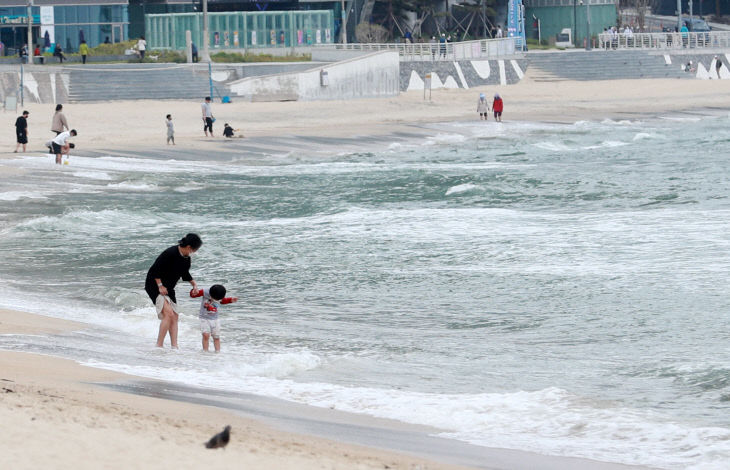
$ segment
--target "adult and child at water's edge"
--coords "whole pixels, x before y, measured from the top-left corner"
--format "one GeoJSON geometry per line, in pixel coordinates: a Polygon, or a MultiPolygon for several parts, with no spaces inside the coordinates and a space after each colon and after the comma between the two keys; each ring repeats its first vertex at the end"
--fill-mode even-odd
{"type": "Polygon", "coordinates": [[[179,241],[177,245],[169,247],[158,256],[148,271],[145,283],[145,290],[155,306],[160,322],[156,347],[163,347],[165,339],[169,334],[171,348],[178,349],[178,326],[180,310],[177,301],[175,289],[177,282],[181,279],[191,284],[190,297],[195,298],[202,297],[199,312],[203,351],[209,351],[209,338],[213,338],[215,351],[220,353],[220,326],[219,311],[220,305],[236,302],[238,297],[226,297],[226,287],[216,284],[204,289],[199,288],[196,282],[190,273],[191,257],[202,245],[202,239],[196,233],[189,233],[179,241]]]}

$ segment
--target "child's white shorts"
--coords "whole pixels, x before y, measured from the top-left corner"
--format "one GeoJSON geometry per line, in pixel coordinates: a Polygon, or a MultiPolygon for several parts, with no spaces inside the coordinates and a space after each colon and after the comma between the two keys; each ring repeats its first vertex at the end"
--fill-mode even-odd
{"type": "Polygon", "coordinates": [[[214,339],[219,339],[220,335],[220,319],[211,320],[202,318],[200,320],[201,332],[210,334],[214,339]]]}

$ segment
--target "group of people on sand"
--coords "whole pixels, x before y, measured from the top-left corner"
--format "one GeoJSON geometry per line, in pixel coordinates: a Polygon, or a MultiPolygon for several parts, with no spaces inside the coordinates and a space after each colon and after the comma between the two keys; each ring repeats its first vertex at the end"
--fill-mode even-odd
{"type": "MultiPolygon", "coordinates": [[[[480,116],[480,120],[488,120],[490,110],[490,106],[488,102],[484,93],[480,93],[477,106],[477,112],[480,116]]],[[[503,110],[503,101],[499,94],[495,93],[493,101],[491,106],[491,110],[493,113],[495,121],[501,122],[501,118],[503,110]]]]}
{"type": "MultiPolygon", "coordinates": [[[[201,106],[202,113],[203,129],[205,136],[214,137],[213,130],[213,125],[216,119],[215,118],[212,111],[212,100],[210,96],[206,96],[201,106]]],[[[174,126],[171,114],[167,114],[165,123],[167,131],[167,145],[175,145],[174,134],[174,126]]],[[[234,129],[227,123],[224,124],[223,135],[227,138],[233,138],[239,129],[234,129]]],[[[241,134],[239,137],[243,137],[241,134]]]]}
{"type": "MultiPolygon", "coordinates": [[[[49,151],[56,156],[55,162],[60,165],[62,162],[62,155],[68,155],[71,149],[75,148],[74,144],[69,142],[70,137],[76,136],[78,132],[74,129],[70,129],[63,111],[63,104],[57,104],[55,110],[52,120],[51,131],[57,135],[45,144],[49,151]]],[[[20,117],[17,118],[15,123],[16,133],[16,147],[14,152],[17,153],[21,145],[24,153],[28,142],[28,124],[29,112],[25,109],[20,117]]]]}
{"type": "Polygon", "coordinates": [[[190,273],[192,255],[199,250],[203,242],[199,235],[192,233],[187,233],[177,244],[166,249],[158,256],[148,271],[145,283],[145,290],[155,306],[160,323],[156,346],[161,348],[164,344],[165,338],[169,335],[171,346],[174,350],[178,348],[178,327],[180,310],[178,306],[175,289],[177,282],[181,279],[191,284],[190,297],[195,298],[201,297],[201,303],[198,315],[200,322],[203,350],[208,352],[210,339],[213,338],[215,351],[220,353],[220,320],[218,316],[220,305],[236,302],[238,297],[226,297],[226,288],[218,283],[208,288],[200,289],[190,273]]]}

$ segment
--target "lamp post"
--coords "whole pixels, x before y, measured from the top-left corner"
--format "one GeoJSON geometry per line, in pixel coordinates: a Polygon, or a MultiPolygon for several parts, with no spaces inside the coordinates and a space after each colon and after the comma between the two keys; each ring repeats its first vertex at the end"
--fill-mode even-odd
{"type": "Polygon", "coordinates": [[[590,29],[591,29],[590,6],[590,0],[586,0],[586,45],[585,49],[589,51],[591,48],[591,34],[590,29]]]}
{"type": "Polygon", "coordinates": [[[342,44],[347,44],[347,20],[346,7],[345,0],[341,0],[341,20],[342,24],[341,28],[342,34],[341,40],[342,44]]]}
{"type": "Polygon", "coordinates": [[[33,0],[29,0],[27,7],[28,23],[27,46],[27,64],[33,64],[33,57],[34,49],[32,45],[32,12],[33,0]]]}
{"type": "Polygon", "coordinates": [[[208,15],[208,7],[207,0],[202,0],[203,8],[203,28],[202,49],[202,53],[200,59],[202,62],[206,62],[210,63],[211,59],[209,53],[209,38],[208,15]]]}

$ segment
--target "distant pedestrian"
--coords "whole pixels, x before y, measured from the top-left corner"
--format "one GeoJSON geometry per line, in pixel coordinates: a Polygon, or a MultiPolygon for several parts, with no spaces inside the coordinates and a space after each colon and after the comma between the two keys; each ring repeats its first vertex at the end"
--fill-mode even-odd
{"type": "Polygon", "coordinates": [[[54,56],[58,57],[60,63],[63,63],[63,61],[66,57],[64,53],[63,48],[59,45],[57,45],[54,52],[54,56]]]}
{"type": "Polygon", "coordinates": [[[439,39],[440,57],[446,57],[447,47],[446,43],[447,41],[446,37],[444,33],[441,33],[441,35],[439,39]]]}
{"type": "Polygon", "coordinates": [[[503,36],[503,31],[501,27],[502,26],[498,26],[496,34],[496,38],[502,38],[503,36]]]}
{"type": "Polygon", "coordinates": [[[111,44],[109,36],[106,36],[105,39],[104,44],[111,44]]]}
{"type": "Polygon", "coordinates": [[[432,36],[429,42],[432,56],[432,61],[435,60],[435,55],[437,47],[436,45],[437,43],[435,36],[432,36]]]}
{"type": "Polygon", "coordinates": [[[479,114],[481,120],[487,121],[488,119],[489,105],[484,93],[480,93],[478,101],[477,110],[479,114]]]}
{"type": "Polygon", "coordinates": [[[503,101],[499,94],[495,94],[492,106],[494,117],[496,121],[501,122],[501,118],[503,110],[503,101]]]}
{"type": "Polygon", "coordinates": [[[79,48],[79,52],[82,58],[82,64],[85,64],[87,60],[88,52],[89,54],[89,49],[88,45],[85,40],[82,40],[80,45],[79,48]]]}
{"type": "Polygon", "coordinates": [[[204,131],[206,138],[210,131],[210,137],[213,137],[213,123],[215,119],[212,114],[211,101],[211,97],[207,96],[201,106],[202,110],[202,117],[204,124],[204,131]]]}
{"type": "Polygon", "coordinates": [[[28,132],[28,128],[27,119],[30,113],[26,110],[24,110],[21,116],[17,118],[15,123],[16,131],[16,138],[17,142],[15,151],[13,152],[17,153],[21,144],[23,152],[25,152],[26,148],[28,132]]]}
{"type": "Polygon", "coordinates": [[[721,69],[723,64],[721,59],[717,56],[715,56],[715,66],[717,77],[718,79],[722,78],[720,77],[721,69]]]}
{"type": "Polygon", "coordinates": [[[65,130],[69,130],[69,126],[67,122],[66,118],[62,111],[63,109],[63,104],[57,104],[52,120],[52,124],[51,131],[56,133],[58,135],[65,130]]]}
{"type": "Polygon", "coordinates": [[[199,59],[198,54],[198,49],[195,43],[191,43],[191,45],[192,59],[193,63],[197,63],[199,59]]]}
{"type": "Polygon", "coordinates": [[[167,137],[167,142],[168,146],[172,141],[172,145],[175,145],[174,138],[174,128],[171,114],[166,115],[167,137]]]}
{"type": "Polygon", "coordinates": [[[139,40],[138,41],[136,46],[140,56],[140,61],[144,61],[146,50],[146,41],[144,36],[141,36],[139,40]]]}

